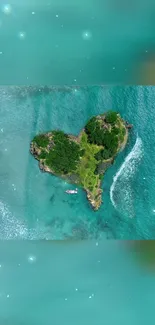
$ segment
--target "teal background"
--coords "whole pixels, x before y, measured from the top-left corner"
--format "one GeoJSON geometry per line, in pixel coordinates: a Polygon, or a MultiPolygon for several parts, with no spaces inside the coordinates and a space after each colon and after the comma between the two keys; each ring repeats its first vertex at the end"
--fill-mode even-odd
{"type": "Polygon", "coordinates": [[[107,86],[95,87],[70,88],[7,87],[0,87],[0,226],[0,239],[13,238],[36,239],[90,239],[94,238],[137,239],[155,239],[155,201],[154,197],[155,175],[155,166],[154,143],[155,136],[154,119],[155,88],[138,86],[132,87],[107,86]],[[130,123],[134,126],[130,134],[128,144],[123,152],[119,154],[115,162],[106,173],[103,184],[103,204],[98,212],[93,211],[87,201],[85,193],[80,188],[77,195],[70,196],[65,193],[66,189],[74,188],[74,185],[69,185],[60,179],[45,173],[40,172],[37,161],[29,154],[29,145],[32,138],[38,133],[58,128],[68,133],[78,134],[86,122],[91,116],[104,112],[109,109],[116,110],[130,123]]]}
{"type": "Polygon", "coordinates": [[[9,2],[11,6],[11,11],[9,15],[4,12],[5,1],[0,0],[0,53],[0,72],[0,85],[36,85],[40,84],[45,85],[87,85],[107,83],[118,83],[122,82],[129,83],[139,82],[138,69],[142,59],[147,59],[152,51],[154,51],[154,25],[155,5],[154,0],[143,1],[99,0],[74,0],[74,2],[70,0],[36,1],[28,1],[26,0],[9,2]],[[88,32],[91,37],[85,40],[82,36],[84,32],[88,32]],[[25,38],[20,40],[19,36],[20,31],[25,33],[25,38]],[[34,16],[31,12],[35,12],[34,16]]]}
{"type": "Polygon", "coordinates": [[[140,266],[131,252],[125,246],[123,242],[112,242],[101,241],[97,247],[95,241],[85,241],[66,243],[26,241],[1,242],[0,243],[0,315],[0,323],[10,325],[40,325],[44,324],[67,325],[78,324],[101,325],[105,323],[108,325],[131,325],[129,324],[138,325],[154,324],[155,279],[153,274],[140,266]],[[34,258],[34,262],[30,262],[30,256],[34,258]]]}

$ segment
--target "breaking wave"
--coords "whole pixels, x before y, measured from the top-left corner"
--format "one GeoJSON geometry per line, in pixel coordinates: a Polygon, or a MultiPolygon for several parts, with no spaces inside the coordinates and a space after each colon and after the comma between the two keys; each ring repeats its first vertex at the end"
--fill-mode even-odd
{"type": "Polygon", "coordinates": [[[126,158],[125,160],[116,174],[113,179],[113,182],[110,189],[110,198],[112,203],[115,208],[115,209],[119,210],[121,209],[124,213],[126,212],[128,216],[133,217],[134,215],[134,209],[133,205],[134,195],[131,185],[131,181],[133,178],[143,155],[143,146],[141,138],[137,136],[136,142],[133,148],[126,158]]]}

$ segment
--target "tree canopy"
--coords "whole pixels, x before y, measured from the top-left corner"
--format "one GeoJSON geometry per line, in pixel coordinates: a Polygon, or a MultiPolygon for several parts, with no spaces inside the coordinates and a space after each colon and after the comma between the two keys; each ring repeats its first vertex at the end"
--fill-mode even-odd
{"type": "Polygon", "coordinates": [[[89,144],[90,143],[96,144],[98,145],[102,145],[103,141],[104,133],[103,128],[102,130],[99,122],[96,118],[97,117],[92,117],[88,122],[85,127],[85,131],[88,137],[89,144]]]}
{"type": "Polygon", "coordinates": [[[47,136],[43,134],[42,134],[35,136],[33,140],[33,143],[34,141],[37,145],[38,146],[43,148],[47,147],[48,143],[49,145],[49,140],[47,136]]]}
{"type": "Polygon", "coordinates": [[[118,116],[116,112],[112,111],[108,111],[110,112],[107,112],[105,116],[106,122],[112,124],[116,122],[118,116]]]}
{"type": "MultiPolygon", "coordinates": [[[[118,136],[121,132],[119,128],[115,126],[111,126],[113,127],[109,130],[107,129],[102,126],[102,122],[100,123],[95,116],[88,121],[88,122],[85,127],[85,131],[88,137],[88,142],[92,144],[95,144],[99,146],[103,146],[104,150],[99,151],[96,160],[107,159],[111,157],[116,153],[118,146],[118,136]]],[[[109,112],[108,119],[110,122],[115,120],[115,117],[117,120],[117,113],[113,112],[109,112]],[[111,114],[114,113],[116,114],[111,114]]]]}
{"type": "Polygon", "coordinates": [[[69,138],[66,134],[61,131],[54,131],[53,134],[54,147],[50,150],[48,155],[46,158],[46,162],[49,167],[57,173],[60,173],[67,174],[76,170],[79,160],[81,152],[80,151],[80,146],[76,143],[69,139],[69,138]]]}

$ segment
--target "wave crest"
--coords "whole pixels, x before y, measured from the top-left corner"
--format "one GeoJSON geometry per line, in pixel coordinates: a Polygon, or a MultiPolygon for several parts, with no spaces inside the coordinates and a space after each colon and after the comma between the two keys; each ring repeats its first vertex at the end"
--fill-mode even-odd
{"type": "Polygon", "coordinates": [[[110,198],[113,205],[117,210],[122,210],[132,217],[134,216],[133,199],[134,196],[133,191],[131,185],[131,179],[133,179],[139,164],[143,155],[143,146],[141,138],[137,136],[137,138],[134,146],[131,151],[128,155],[113,179],[113,182],[110,189],[110,198]]]}

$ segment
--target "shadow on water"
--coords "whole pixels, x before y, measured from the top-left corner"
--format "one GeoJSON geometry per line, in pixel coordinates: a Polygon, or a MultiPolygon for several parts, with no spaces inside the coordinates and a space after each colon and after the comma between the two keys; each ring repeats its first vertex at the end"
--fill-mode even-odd
{"type": "Polygon", "coordinates": [[[55,216],[57,217],[54,217],[49,221],[46,223],[46,226],[52,228],[56,226],[57,227],[62,227],[62,222],[59,217],[55,216]]]}
{"type": "Polygon", "coordinates": [[[55,195],[53,193],[50,198],[50,201],[52,204],[55,198],[55,195]]]}
{"type": "Polygon", "coordinates": [[[101,215],[97,218],[96,223],[96,229],[97,237],[100,237],[102,233],[105,233],[106,234],[106,238],[109,239],[113,239],[114,237],[113,231],[112,228],[107,220],[103,220],[103,217],[102,219],[101,215]]]}

